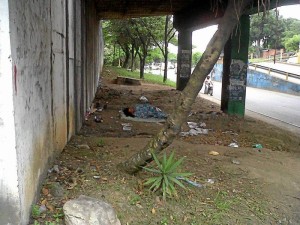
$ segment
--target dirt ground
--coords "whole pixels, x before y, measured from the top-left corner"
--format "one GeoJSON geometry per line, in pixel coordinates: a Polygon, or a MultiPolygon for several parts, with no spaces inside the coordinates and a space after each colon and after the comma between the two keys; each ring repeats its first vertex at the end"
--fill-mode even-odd
{"type": "MultiPolygon", "coordinates": [[[[163,123],[151,123],[131,121],[121,119],[119,112],[123,107],[135,105],[140,102],[139,98],[143,96],[147,97],[151,103],[167,113],[171,113],[179,92],[169,87],[144,83],[139,86],[121,85],[113,84],[111,80],[117,76],[111,69],[105,68],[102,75],[102,86],[96,94],[95,103],[99,102],[103,109],[89,116],[79,134],[74,136],[49,170],[48,176],[44,183],[39,200],[36,204],[42,213],[33,212],[31,224],[64,224],[63,219],[62,206],[68,200],[84,195],[102,199],[113,206],[120,220],[123,225],[180,224],[300,224],[300,139],[293,134],[263,122],[250,118],[230,117],[220,111],[219,106],[200,97],[196,101],[188,118],[188,122],[205,123],[209,133],[192,136],[178,136],[171,146],[167,147],[167,152],[175,151],[176,157],[185,157],[181,171],[194,173],[189,179],[204,185],[200,188],[185,184],[187,189],[178,189],[178,197],[162,201],[160,193],[152,193],[143,184],[146,178],[152,176],[147,172],[143,171],[132,177],[116,169],[116,165],[144,147],[147,142],[162,128],[163,123]],[[131,131],[124,131],[121,123],[131,123],[131,131]],[[103,121],[99,123],[94,121],[94,115],[101,116],[103,121]],[[254,144],[261,144],[263,148],[253,148],[254,144]],[[210,155],[209,151],[217,151],[219,155],[210,155]],[[228,147],[232,143],[236,143],[239,147],[228,147]]],[[[189,127],[185,125],[181,130],[189,132],[189,127]]]]}

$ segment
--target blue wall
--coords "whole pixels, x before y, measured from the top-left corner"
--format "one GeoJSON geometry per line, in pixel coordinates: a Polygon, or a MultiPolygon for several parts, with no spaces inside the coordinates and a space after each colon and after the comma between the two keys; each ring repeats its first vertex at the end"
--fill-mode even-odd
{"type": "MultiPolygon", "coordinates": [[[[248,69],[247,78],[247,86],[250,87],[258,88],[263,89],[285,93],[297,95],[300,95],[300,85],[295,83],[290,82],[282,79],[277,78],[261,72],[250,69],[248,69]]],[[[213,80],[221,82],[222,78],[223,64],[216,64],[214,68],[215,68],[215,73],[213,77],[213,80]]]]}

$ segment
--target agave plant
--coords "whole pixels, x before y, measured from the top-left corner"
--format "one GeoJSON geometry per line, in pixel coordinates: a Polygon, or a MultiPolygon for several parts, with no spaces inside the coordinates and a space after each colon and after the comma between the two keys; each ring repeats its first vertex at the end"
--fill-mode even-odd
{"type": "Polygon", "coordinates": [[[148,178],[144,184],[147,185],[151,185],[149,189],[155,192],[159,190],[161,190],[163,195],[163,200],[166,200],[167,195],[170,197],[177,196],[176,185],[177,185],[182,188],[186,188],[180,180],[187,177],[191,175],[191,173],[184,173],[178,172],[179,167],[182,163],[184,159],[184,157],[177,160],[174,157],[174,152],[172,152],[168,158],[165,152],[161,160],[160,161],[154,153],[152,153],[152,155],[154,160],[157,168],[152,168],[144,167],[145,170],[152,173],[156,175],[156,176],[148,178]]]}

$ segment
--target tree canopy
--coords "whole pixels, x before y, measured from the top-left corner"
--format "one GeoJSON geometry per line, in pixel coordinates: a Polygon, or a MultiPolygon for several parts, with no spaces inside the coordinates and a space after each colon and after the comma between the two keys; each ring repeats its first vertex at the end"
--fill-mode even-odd
{"type": "Polygon", "coordinates": [[[253,47],[249,50],[255,52],[255,48],[261,49],[262,48],[271,48],[275,49],[282,48],[286,48],[287,51],[298,51],[298,46],[296,44],[300,29],[300,20],[290,18],[286,19],[279,15],[278,15],[276,10],[271,10],[268,12],[251,15],[250,38],[250,46],[253,47]]]}

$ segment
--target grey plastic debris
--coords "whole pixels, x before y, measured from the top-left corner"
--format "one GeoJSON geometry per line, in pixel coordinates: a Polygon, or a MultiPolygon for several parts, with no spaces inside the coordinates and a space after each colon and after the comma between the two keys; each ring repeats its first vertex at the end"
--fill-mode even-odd
{"type": "Polygon", "coordinates": [[[148,102],[148,99],[144,96],[142,96],[138,99],[142,102],[148,102]]]}
{"type": "Polygon", "coordinates": [[[233,142],[234,143],[230,143],[228,146],[228,147],[232,147],[237,148],[239,147],[237,143],[233,142]]]}
{"type": "Polygon", "coordinates": [[[182,180],[196,187],[201,188],[204,186],[201,184],[190,180],[182,177],[175,177],[179,180],[182,180]]]}
{"type": "Polygon", "coordinates": [[[236,159],[232,159],[231,161],[233,164],[240,165],[240,161],[236,159]]]}
{"type": "Polygon", "coordinates": [[[215,182],[214,179],[209,179],[211,178],[207,179],[207,183],[212,184],[216,183],[215,182]]]}
{"type": "Polygon", "coordinates": [[[186,137],[187,136],[195,136],[201,134],[208,134],[208,129],[201,128],[206,126],[206,124],[205,123],[201,123],[199,128],[199,124],[195,122],[187,122],[188,125],[190,129],[188,132],[182,132],[181,131],[180,136],[186,137]]]}
{"type": "Polygon", "coordinates": [[[132,125],[129,123],[122,123],[123,129],[123,131],[131,131],[132,129],[132,125]]]}

